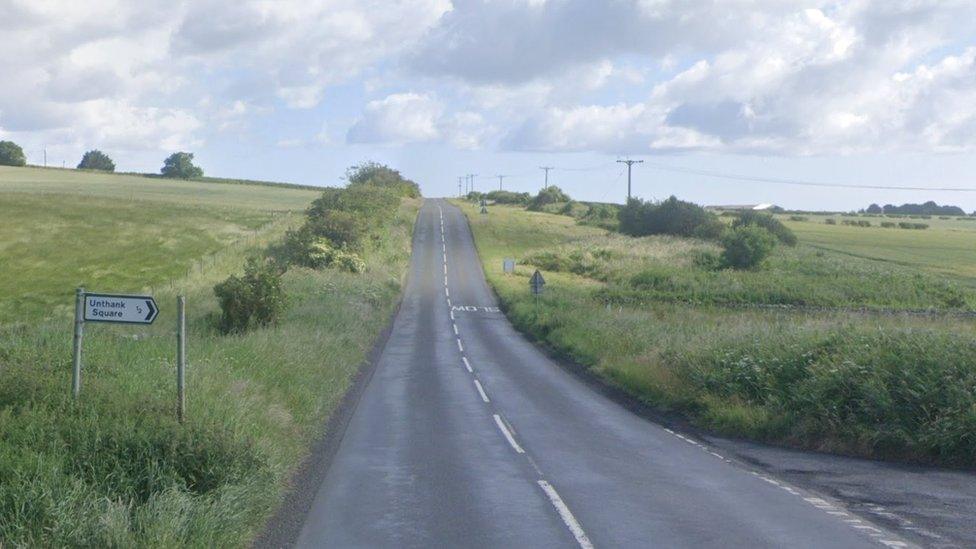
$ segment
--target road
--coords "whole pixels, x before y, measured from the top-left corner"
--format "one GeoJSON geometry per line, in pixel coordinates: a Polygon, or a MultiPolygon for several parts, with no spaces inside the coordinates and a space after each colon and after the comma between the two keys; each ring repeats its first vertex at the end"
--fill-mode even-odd
{"type": "Polygon", "coordinates": [[[359,401],[299,534],[299,547],[901,547],[911,545],[887,529],[847,511],[841,503],[775,478],[702,442],[639,417],[561,368],[518,334],[499,311],[486,282],[464,214],[443,200],[427,200],[420,212],[414,234],[411,269],[402,305],[374,373],[359,401]]]}

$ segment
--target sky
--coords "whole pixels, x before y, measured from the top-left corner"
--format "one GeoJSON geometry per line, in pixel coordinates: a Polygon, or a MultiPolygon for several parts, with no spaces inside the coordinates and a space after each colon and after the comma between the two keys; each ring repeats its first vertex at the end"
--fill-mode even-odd
{"type": "Polygon", "coordinates": [[[705,204],[775,203],[792,209],[845,210],[886,203],[933,200],[976,211],[976,3],[971,0],[856,0],[837,2],[774,0],[202,0],[78,1],[0,0],[0,137],[21,144],[31,163],[72,167],[88,149],[108,152],[122,171],[157,172],[168,153],[191,151],[208,175],[324,185],[341,184],[345,168],[366,160],[385,162],[420,183],[425,196],[456,195],[459,175],[476,174],[475,189],[503,188],[534,193],[543,184],[542,166],[554,166],[549,179],[577,199],[622,202],[627,193],[625,158],[645,160],[633,169],[633,195],[646,199],[681,198],[705,204]],[[866,189],[857,186],[926,188],[932,190],[866,189]],[[844,187],[813,186],[796,183],[825,183],[844,187]]]}

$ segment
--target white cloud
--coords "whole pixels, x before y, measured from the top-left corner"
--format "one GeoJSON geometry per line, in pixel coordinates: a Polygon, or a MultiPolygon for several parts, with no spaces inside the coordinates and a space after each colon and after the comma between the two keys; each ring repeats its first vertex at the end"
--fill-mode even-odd
{"type": "Polygon", "coordinates": [[[0,93],[0,131],[24,141],[27,146],[108,147],[114,142],[155,151],[203,143],[211,133],[246,127],[246,120],[267,114],[274,105],[305,109],[319,105],[327,87],[349,81],[411,44],[450,7],[449,0],[406,0],[393,4],[379,0],[290,0],[277,2],[212,0],[202,2],[149,0],[133,3],[120,0],[92,0],[87,2],[0,0],[0,30],[6,53],[0,60],[0,74],[4,75],[0,93]]]}
{"type": "Polygon", "coordinates": [[[460,149],[478,149],[491,130],[480,113],[464,111],[446,114],[444,105],[432,94],[400,93],[390,95],[380,100],[369,101],[363,115],[347,132],[347,141],[351,143],[377,143],[401,145],[411,143],[434,142],[446,142],[460,149]]]}

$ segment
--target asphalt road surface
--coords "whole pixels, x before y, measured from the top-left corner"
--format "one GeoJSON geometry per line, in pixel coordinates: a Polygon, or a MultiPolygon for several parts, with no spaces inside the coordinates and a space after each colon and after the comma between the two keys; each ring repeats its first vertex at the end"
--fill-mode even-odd
{"type": "Polygon", "coordinates": [[[631,413],[557,365],[516,332],[501,314],[486,283],[464,214],[446,202],[427,199],[418,217],[410,275],[402,306],[374,374],[365,389],[302,528],[298,542],[299,547],[839,547],[909,547],[912,542],[890,528],[850,511],[840,502],[772,476],[708,444],[667,429],[631,413]]]}

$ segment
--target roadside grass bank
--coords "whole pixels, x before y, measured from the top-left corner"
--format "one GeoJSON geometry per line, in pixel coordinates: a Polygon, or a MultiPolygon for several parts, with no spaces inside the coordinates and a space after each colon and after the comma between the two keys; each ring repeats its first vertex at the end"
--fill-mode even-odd
{"type": "MultiPolygon", "coordinates": [[[[70,400],[71,320],[66,311],[32,323],[4,324],[0,332],[0,542],[12,546],[97,546],[101,547],[240,546],[248,544],[280,502],[292,469],[302,460],[392,313],[409,258],[410,238],[420,200],[407,198],[388,222],[373,228],[361,253],[367,269],[360,273],[292,267],[282,277],[289,304],[276,325],[225,336],[217,331],[218,303],[213,291],[214,283],[240,270],[245,258],[275,243],[301,222],[301,214],[285,214],[215,252],[210,260],[192,262],[188,270],[154,288],[161,313],[153,327],[86,326],[81,400],[70,400]],[[181,425],[175,418],[175,295],[187,295],[188,323],[187,421],[181,425]]],[[[322,193],[310,193],[302,208],[322,193]]],[[[248,186],[224,186],[234,193],[248,186]]]]}
{"type": "Polygon", "coordinates": [[[469,218],[487,276],[511,322],[531,337],[655,408],[684,414],[694,425],[713,432],[791,446],[866,457],[963,467],[976,466],[976,323],[968,319],[869,316],[842,312],[805,313],[727,309],[718,305],[733,299],[742,303],[767,303],[773,290],[794,300],[830,306],[959,309],[971,306],[973,296],[965,283],[957,285],[926,272],[810,248],[802,244],[795,249],[777,248],[765,270],[735,272],[700,266],[701,254],[714,245],[695,240],[669,237],[632,238],[577,224],[571,218],[494,205],[485,217],[471,204],[458,202],[469,218]],[[528,277],[539,267],[549,283],[538,300],[529,294],[528,277]],[[513,276],[502,273],[502,258],[515,257],[520,262],[513,276]],[[952,299],[941,298],[949,287],[952,299]]]}

